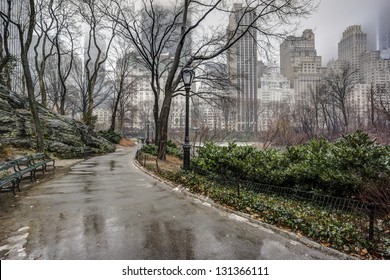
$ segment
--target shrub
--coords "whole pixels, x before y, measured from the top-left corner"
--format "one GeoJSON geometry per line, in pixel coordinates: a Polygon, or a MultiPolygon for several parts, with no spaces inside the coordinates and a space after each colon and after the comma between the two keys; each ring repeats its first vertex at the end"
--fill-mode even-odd
{"type": "Polygon", "coordinates": [[[234,142],[225,147],[220,147],[213,143],[208,143],[198,150],[198,155],[193,161],[193,167],[229,177],[263,183],[298,188],[330,195],[344,197],[355,197],[362,194],[366,185],[371,185],[381,180],[385,176],[390,176],[390,147],[378,145],[364,132],[358,131],[353,134],[346,135],[334,143],[328,141],[324,139],[312,140],[306,144],[287,148],[285,152],[273,149],[258,150],[252,147],[238,147],[234,142]]]}
{"type": "Polygon", "coordinates": [[[238,147],[235,143],[231,143],[226,147],[220,147],[212,143],[207,143],[204,147],[199,150],[198,156],[193,161],[195,168],[201,169],[219,174],[223,174],[227,177],[232,177],[240,179],[270,184],[281,184],[285,182],[284,170],[286,167],[286,163],[282,152],[276,149],[258,150],[253,147],[238,147]]]}
{"type": "Polygon", "coordinates": [[[183,155],[183,153],[182,149],[180,149],[176,143],[171,140],[168,140],[167,145],[167,151],[166,151],[168,155],[176,156],[182,159],[183,155]]]}
{"type": "Polygon", "coordinates": [[[99,130],[98,135],[104,138],[110,142],[115,144],[119,144],[119,143],[122,138],[120,134],[116,132],[109,129],[109,130],[100,131],[99,130]]]}
{"type": "Polygon", "coordinates": [[[157,156],[157,146],[153,144],[148,144],[150,145],[143,145],[142,148],[142,152],[156,156],[157,156]]]}
{"type": "MultiPolygon", "coordinates": [[[[182,158],[183,154],[182,150],[179,149],[175,143],[171,140],[170,139],[167,143],[167,148],[166,153],[169,155],[176,156],[180,158],[182,158]]],[[[143,145],[142,150],[145,153],[151,154],[152,155],[157,156],[157,146],[153,144],[149,144],[151,145],[143,145]]]]}

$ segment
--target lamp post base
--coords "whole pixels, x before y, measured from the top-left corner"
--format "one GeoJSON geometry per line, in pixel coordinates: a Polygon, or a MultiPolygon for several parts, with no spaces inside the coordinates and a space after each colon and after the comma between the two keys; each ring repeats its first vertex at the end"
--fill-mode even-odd
{"type": "Polygon", "coordinates": [[[191,147],[190,144],[185,144],[187,143],[183,144],[183,169],[186,171],[188,171],[190,167],[190,151],[191,147]]]}

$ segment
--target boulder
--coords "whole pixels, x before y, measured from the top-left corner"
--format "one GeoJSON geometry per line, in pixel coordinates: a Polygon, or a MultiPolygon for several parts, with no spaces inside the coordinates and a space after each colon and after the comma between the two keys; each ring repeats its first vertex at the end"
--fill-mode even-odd
{"type": "MultiPolygon", "coordinates": [[[[60,158],[74,158],[82,156],[84,151],[89,151],[95,154],[112,152],[116,149],[112,144],[105,139],[99,136],[92,130],[82,123],[73,119],[52,112],[39,104],[37,104],[44,137],[44,142],[46,151],[60,158]]],[[[20,96],[0,85],[0,148],[4,144],[22,148],[33,148],[36,146],[35,139],[35,130],[27,99],[20,96]]]]}

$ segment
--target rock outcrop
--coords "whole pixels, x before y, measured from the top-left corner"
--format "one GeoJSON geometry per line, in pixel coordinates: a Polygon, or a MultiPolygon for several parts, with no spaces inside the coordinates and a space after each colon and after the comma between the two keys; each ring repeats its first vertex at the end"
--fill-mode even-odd
{"type": "MultiPolygon", "coordinates": [[[[38,104],[38,109],[43,131],[45,148],[47,152],[51,153],[60,158],[73,158],[88,153],[97,154],[115,151],[115,147],[109,142],[95,133],[81,122],[75,120],[52,112],[38,104]]],[[[4,87],[0,85],[0,145],[8,144],[15,147],[32,148],[36,147],[34,126],[29,108],[28,100],[8,90],[4,87]]]]}

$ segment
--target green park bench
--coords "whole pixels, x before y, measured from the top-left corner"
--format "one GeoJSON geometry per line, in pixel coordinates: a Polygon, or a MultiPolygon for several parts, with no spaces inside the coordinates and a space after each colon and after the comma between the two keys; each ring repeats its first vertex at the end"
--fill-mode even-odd
{"type": "Polygon", "coordinates": [[[55,169],[55,160],[51,158],[46,154],[42,153],[34,154],[24,157],[21,157],[14,160],[8,161],[0,164],[0,192],[12,191],[15,195],[15,187],[20,191],[20,182],[24,179],[30,179],[32,183],[36,179],[35,175],[37,171],[41,171],[44,175],[47,170],[47,166],[50,165],[55,169]]]}
{"type": "MultiPolygon", "coordinates": [[[[43,153],[36,153],[38,154],[33,154],[28,157],[30,160],[30,166],[36,170],[34,172],[38,171],[42,171],[43,175],[47,171],[47,167],[49,163],[54,169],[55,167],[55,160],[49,157],[47,154],[43,153]]],[[[34,173],[34,177],[35,179],[35,175],[34,173]]]]}
{"type": "Polygon", "coordinates": [[[18,174],[14,172],[14,169],[16,165],[16,161],[10,161],[8,162],[0,163],[0,192],[12,191],[15,196],[16,192],[15,194],[15,188],[17,188],[20,192],[19,185],[20,179],[18,174]]]}
{"type": "Polygon", "coordinates": [[[16,164],[14,166],[14,171],[16,172],[14,173],[19,175],[19,182],[26,178],[30,179],[32,183],[35,179],[35,175],[36,167],[31,165],[31,161],[30,158],[26,157],[22,157],[14,160],[16,164]]]}

